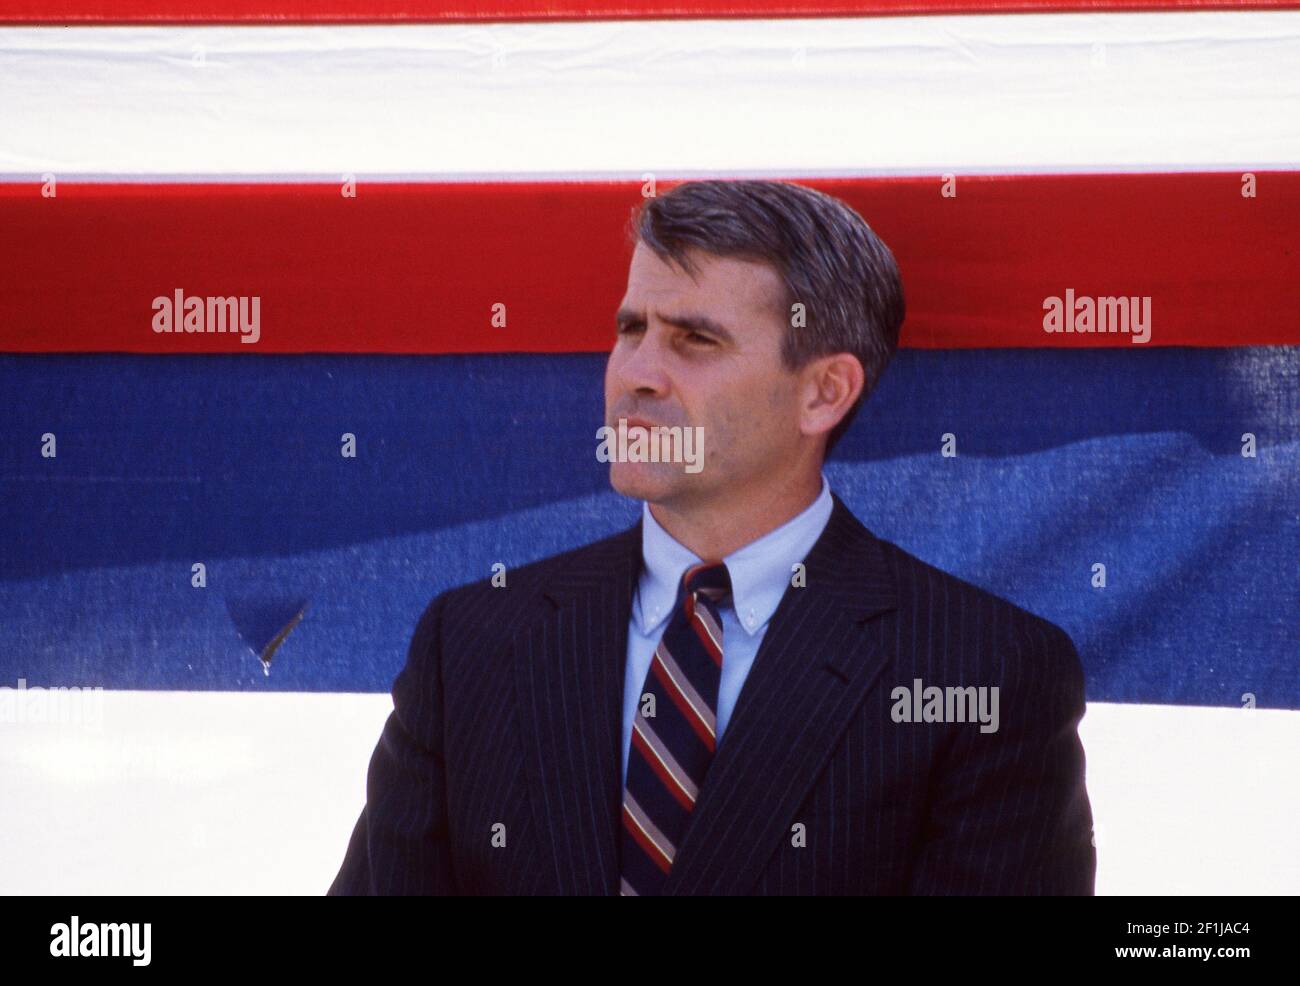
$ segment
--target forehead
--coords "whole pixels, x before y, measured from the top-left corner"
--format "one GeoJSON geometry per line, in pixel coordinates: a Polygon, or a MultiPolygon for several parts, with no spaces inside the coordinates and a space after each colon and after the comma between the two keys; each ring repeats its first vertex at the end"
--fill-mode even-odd
{"type": "Polygon", "coordinates": [[[721,257],[693,247],[687,253],[694,270],[688,272],[671,260],[662,260],[643,243],[638,243],[633,253],[623,307],[685,305],[723,317],[728,313],[750,319],[757,317],[774,318],[783,302],[786,286],[771,263],[733,257],[721,257]]]}

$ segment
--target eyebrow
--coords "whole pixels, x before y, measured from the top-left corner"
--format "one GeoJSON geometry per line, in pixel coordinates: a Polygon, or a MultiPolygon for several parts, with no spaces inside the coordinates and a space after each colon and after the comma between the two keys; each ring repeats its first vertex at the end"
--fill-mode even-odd
{"type": "MultiPolygon", "coordinates": [[[[707,316],[698,314],[684,314],[680,315],[661,315],[660,319],[670,325],[690,331],[701,331],[716,336],[726,342],[731,343],[735,341],[733,334],[717,321],[707,316]]],[[[623,307],[616,314],[615,319],[618,326],[623,327],[629,324],[640,324],[645,322],[644,316],[639,312],[623,307]]]]}

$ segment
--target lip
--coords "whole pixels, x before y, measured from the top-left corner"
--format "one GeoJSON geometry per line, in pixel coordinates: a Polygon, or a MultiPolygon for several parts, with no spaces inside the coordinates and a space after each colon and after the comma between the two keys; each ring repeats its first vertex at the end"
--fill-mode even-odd
{"type": "Polygon", "coordinates": [[[626,418],[626,427],[630,429],[635,427],[639,427],[647,430],[647,431],[658,426],[639,418],[626,418]]]}

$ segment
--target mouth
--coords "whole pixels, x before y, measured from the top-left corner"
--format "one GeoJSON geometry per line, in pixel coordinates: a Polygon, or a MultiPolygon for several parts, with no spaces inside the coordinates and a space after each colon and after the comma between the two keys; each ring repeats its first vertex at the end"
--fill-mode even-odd
{"type": "Polygon", "coordinates": [[[647,430],[647,432],[658,426],[645,421],[644,419],[636,418],[628,418],[619,420],[625,420],[627,429],[640,428],[647,430]]]}

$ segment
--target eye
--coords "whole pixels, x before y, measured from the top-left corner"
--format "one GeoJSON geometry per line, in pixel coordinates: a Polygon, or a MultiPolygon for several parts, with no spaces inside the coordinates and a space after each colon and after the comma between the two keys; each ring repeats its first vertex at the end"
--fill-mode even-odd
{"type": "Polygon", "coordinates": [[[691,341],[708,346],[713,346],[717,344],[715,340],[711,337],[698,332],[693,331],[687,335],[691,341]]]}

